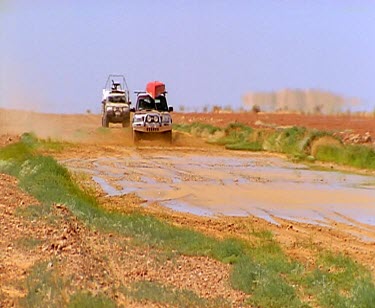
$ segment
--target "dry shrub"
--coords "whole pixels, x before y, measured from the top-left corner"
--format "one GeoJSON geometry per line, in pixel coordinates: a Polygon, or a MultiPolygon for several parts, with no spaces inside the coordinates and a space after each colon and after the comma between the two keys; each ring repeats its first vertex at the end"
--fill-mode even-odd
{"type": "Polygon", "coordinates": [[[321,146],[327,146],[327,145],[331,146],[335,146],[339,147],[342,146],[342,143],[337,139],[331,136],[322,136],[322,137],[314,139],[312,142],[311,147],[311,155],[315,157],[318,149],[321,146]]]}

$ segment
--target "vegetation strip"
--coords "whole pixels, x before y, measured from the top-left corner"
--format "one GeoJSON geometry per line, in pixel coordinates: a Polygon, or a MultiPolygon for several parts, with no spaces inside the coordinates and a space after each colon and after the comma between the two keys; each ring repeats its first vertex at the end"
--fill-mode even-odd
{"type": "Polygon", "coordinates": [[[208,143],[223,145],[228,149],[235,150],[258,151],[264,151],[282,153],[290,155],[294,158],[312,161],[316,160],[336,163],[342,165],[365,169],[375,169],[375,150],[369,146],[361,145],[347,145],[342,143],[340,139],[334,136],[333,133],[315,130],[311,130],[301,127],[290,127],[282,129],[254,129],[241,123],[232,123],[223,129],[208,124],[198,123],[190,124],[175,124],[174,129],[180,131],[187,132],[202,138],[206,139],[208,143]]]}
{"type": "MultiPolygon", "coordinates": [[[[249,304],[262,307],[308,307],[310,303],[326,307],[370,307],[375,301],[375,287],[369,272],[346,256],[322,253],[316,268],[312,270],[297,262],[289,260],[273,237],[271,233],[266,231],[249,234],[254,241],[250,242],[233,238],[220,240],[186,228],[177,227],[148,215],[138,213],[124,214],[105,211],[92,196],[80,189],[73,181],[67,169],[60,165],[51,157],[41,156],[39,152],[41,148],[48,148],[48,142],[41,142],[32,135],[24,134],[19,143],[10,145],[0,150],[0,171],[16,176],[19,180],[19,185],[43,203],[43,207],[50,207],[55,203],[62,203],[69,207],[70,211],[92,228],[100,231],[117,232],[132,238],[135,244],[148,246],[167,251],[172,250],[185,255],[207,256],[232,265],[230,280],[232,287],[250,295],[249,304]]],[[[170,298],[191,296],[186,293],[173,292],[158,285],[146,285],[137,285],[134,290],[128,292],[129,296],[144,297],[142,290],[157,290],[154,292],[164,292],[166,297],[170,298]]],[[[89,293],[72,297],[72,306],[83,298],[90,297],[89,293]]],[[[240,139],[245,137],[249,129],[242,129],[236,133],[240,139]]],[[[299,135],[300,131],[289,131],[289,136],[299,135]]],[[[283,145],[295,148],[287,142],[283,145]]],[[[99,301],[108,301],[102,297],[99,301]]],[[[200,301],[193,296],[193,300],[200,301]]]]}
{"type": "Polygon", "coordinates": [[[174,290],[157,282],[141,281],[132,285],[123,292],[128,295],[128,296],[141,302],[144,301],[168,305],[172,305],[174,307],[214,307],[212,308],[221,307],[230,307],[229,303],[223,299],[209,300],[204,299],[199,297],[193,292],[186,290],[174,290]]]}

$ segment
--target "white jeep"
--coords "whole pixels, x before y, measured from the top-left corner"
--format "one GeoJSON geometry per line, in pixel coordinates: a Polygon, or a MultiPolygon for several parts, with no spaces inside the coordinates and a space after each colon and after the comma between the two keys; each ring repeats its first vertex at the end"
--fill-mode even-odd
{"type": "Polygon", "coordinates": [[[102,103],[102,127],[109,127],[109,123],[121,123],[123,127],[130,127],[130,101],[129,92],[125,78],[123,75],[109,75],[105,86],[103,90],[102,103]]]}
{"type": "Polygon", "coordinates": [[[159,137],[169,143],[172,143],[172,118],[170,114],[173,111],[173,107],[168,107],[166,96],[166,92],[163,93],[154,98],[148,92],[137,92],[137,100],[135,108],[130,109],[134,112],[134,114],[132,122],[133,140],[135,144],[142,139],[159,137]]]}

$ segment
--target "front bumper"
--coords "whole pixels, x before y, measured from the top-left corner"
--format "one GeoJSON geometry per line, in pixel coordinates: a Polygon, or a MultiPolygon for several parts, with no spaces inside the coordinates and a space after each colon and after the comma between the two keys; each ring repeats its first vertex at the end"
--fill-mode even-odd
{"type": "Polygon", "coordinates": [[[108,111],[106,114],[108,120],[112,122],[121,122],[127,119],[130,119],[130,112],[116,111],[108,111]]]}
{"type": "Polygon", "coordinates": [[[172,126],[170,125],[146,125],[138,126],[138,125],[133,123],[132,127],[134,131],[146,133],[162,133],[170,131],[172,131],[172,126]]]}

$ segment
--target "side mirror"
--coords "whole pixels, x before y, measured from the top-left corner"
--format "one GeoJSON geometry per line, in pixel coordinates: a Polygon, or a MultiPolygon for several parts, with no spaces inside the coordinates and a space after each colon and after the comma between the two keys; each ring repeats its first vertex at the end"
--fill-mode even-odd
{"type": "Polygon", "coordinates": [[[171,106],[169,106],[168,110],[169,112],[173,112],[173,107],[171,106]]]}
{"type": "Polygon", "coordinates": [[[130,107],[130,112],[135,112],[135,108],[133,106],[131,109],[130,107]]]}

